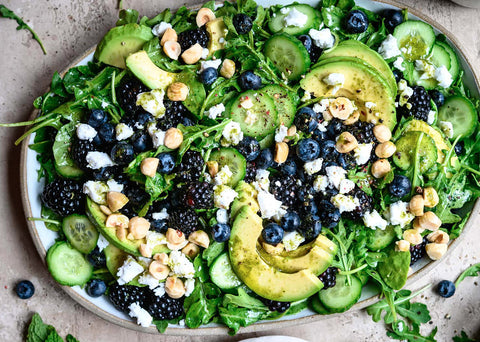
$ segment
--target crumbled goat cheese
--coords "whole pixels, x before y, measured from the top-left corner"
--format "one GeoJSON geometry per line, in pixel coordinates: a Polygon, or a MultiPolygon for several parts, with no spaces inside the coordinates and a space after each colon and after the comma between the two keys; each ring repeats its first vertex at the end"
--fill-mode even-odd
{"type": "Polygon", "coordinates": [[[385,217],[389,220],[391,225],[398,225],[402,228],[411,222],[415,217],[415,216],[408,211],[408,203],[406,202],[398,201],[391,204],[385,213],[385,217]]]}
{"type": "Polygon", "coordinates": [[[173,274],[177,275],[178,277],[190,279],[194,277],[195,271],[193,263],[180,251],[172,251],[169,255],[168,262],[167,262],[173,274]]]}
{"type": "Polygon", "coordinates": [[[153,115],[154,117],[159,118],[163,117],[166,109],[163,101],[165,93],[164,89],[156,89],[149,92],[141,93],[137,95],[136,105],[141,106],[146,111],[153,115]]]}
{"type": "Polygon", "coordinates": [[[339,73],[332,73],[330,74],[324,78],[323,77],[323,82],[328,85],[333,86],[343,85],[345,81],[345,77],[343,74],[339,73]]]}
{"type": "Polygon", "coordinates": [[[201,62],[201,66],[199,71],[198,72],[200,73],[204,71],[205,69],[210,68],[218,69],[221,64],[222,64],[222,60],[220,59],[214,59],[216,60],[211,59],[213,60],[203,61],[201,62]]]}
{"type": "Polygon", "coordinates": [[[125,140],[131,137],[134,133],[133,129],[129,126],[124,123],[120,123],[115,126],[116,135],[116,140],[118,141],[125,140]]]}
{"type": "Polygon", "coordinates": [[[422,72],[420,79],[428,79],[433,78],[435,73],[435,66],[423,60],[416,60],[415,63],[415,69],[420,72],[422,72]]]}
{"type": "Polygon", "coordinates": [[[101,107],[104,109],[106,109],[109,105],[107,102],[103,101],[101,103],[101,107]]]}
{"type": "Polygon", "coordinates": [[[301,27],[305,24],[308,19],[307,15],[299,11],[295,8],[291,8],[287,13],[287,14],[284,19],[285,26],[292,26],[301,27]]]}
{"type": "Polygon", "coordinates": [[[306,91],[302,97],[301,100],[301,102],[305,102],[311,99],[312,98],[311,93],[306,91]]]}
{"type": "Polygon", "coordinates": [[[164,283],[160,283],[158,287],[156,287],[153,291],[155,296],[159,297],[163,297],[164,296],[166,292],[165,291],[165,283],[163,282],[164,283]]]}
{"type": "Polygon", "coordinates": [[[107,181],[107,185],[109,189],[109,191],[116,192],[122,192],[124,188],[124,185],[119,183],[112,179],[107,181]]]}
{"type": "Polygon", "coordinates": [[[104,250],[109,244],[109,241],[101,234],[100,233],[97,242],[97,247],[100,252],[104,250]]]}
{"type": "Polygon", "coordinates": [[[137,318],[137,324],[143,327],[149,327],[152,323],[153,319],[151,315],[137,303],[131,303],[129,307],[129,316],[133,318],[137,318]]]}
{"type": "Polygon", "coordinates": [[[163,36],[163,35],[168,28],[172,28],[172,25],[169,23],[164,22],[160,22],[160,23],[156,25],[152,28],[152,32],[155,36],[159,37],[163,36]]]}
{"type": "Polygon", "coordinates": [[[203,48],[202,52],[201,59],[205,60],[207,59],[210,52],[208,48],[203,48]]]}
{"type": "Polygon", "coordinates": [[[453,81],[453,79],[447,68],[443,65],[441,66],[435,70],[434,76],[435,78],[438,82],[440,87],[446,88],[450,87],[453,81]]]}
{"type": "Polygon", "coordinates": [[[240,102],[240,106],[245,109],[251,109],[254,105],[251,98],[247,96],[243,96],[245,97],[241,97],[240,102]]]}
{"type": "Polygon", "coordinates": [[[232,180],[233,174],[228,165],[224,165],[217,173],[214,178],[215,185],[220,185],[229,183],[232,180]]]}
{"type": "Polygon", "coordinates": [[[341,194],[345,194],[348,193],[354,189],[355,185],[356,184],[352,181],[348,179],[343,179],[340,183],[339,187],[339,191],[341,194]]]}
{"type": "Polygon", "coordinates": [[[346,178],[346,173],[348,172],[341,167],[337,166],[327,166],[325,170],[330,184],[336,188],[339,189],[342,180],[346,178]]]}
{"type": "Polygon", "coordinates": [[[288,129],[285,125],[281,124],[276,130],[275,135],[275,142],[283,142],[283,141],[288,135],[287,133],[288,129]]]}
{"type": "Polygon", "coordinates": [[[184,283],[185,288],[186,292],[185,293],[185,297],[189,297],[193,292],[195,287],[195,280],[193,279],[186,279],[184,283]]]}
{"type": "Polygon", "coordinates": [[[319,102],[315,103],[312,109],[317,113],[322,113],[326,111],[329,106],[330,102],[330,100],[328,99],[323,99],[319,102]]]}
{"type": "Polygon", "coordinates": [[[223,137],[221,141],[222,146],[237,145],[243,138],[243,133],[242,131],[239,123],[232,121],[225,126],[223,131],[222,134],[223,137]]]}
{"type": "Polygon", "coordinates": [[[407,82],[403,79],[398,82],[398,85],[399,105],[402,106],[406,104],[408,105],[408,100],[413,94],[413,89],[408,86],[407,82]]]}
{"type": "Polygon", "coordinates": [[[429,111],[427,121],[428,124],[431,125],[434,123],[436,115],[436,112],[434,111],[429,111]]]}
{"type": "Polygon", "coordinates": [[[109,155],[103,152],[93,151],[91,151],[87,153],[86,157],[87,167],[93,169],[99,169],[105,167],[113,166],[116,165],[111,159],[109,155]]]}
{"type": "Polygon", "coordinates": [[[258,119],[257,114],[249,110],[246,111],[247,114],[244,121],[247,125],[251,125],[255,123],[257,120],[258,119]]]}
{"type": "Polygon", "coordinates": [[[106,198],[106,194],[107,194],[109,190],[108,186],[104,183],[99,181],[87,181],[83,186],[83,193],[89,196],[91,200],[98,204],[105,204],[107,203],[106,198]]]}
{"type": "Polygon", "coordinates": [[[325,175],[320,175],[316,177],[313,183],[313,188],[315,191],[316,192],[323,192],[326,190],[330,183],[328,177],[325,175]]]}
{"type": "Polygon", "coordinates": [[[354,155],[357,165],[362,165],[368,162],[370,158],[372,149],[373,147],[373,143],[370,143],[366,144],[358,144],[358,145],[354,150],[354,155]]]}
{"type": "Polygon", "coordinates": [[[133,280],[137,276],[143,272],[144,272],[144,267],[137,262],[132,256],[128,256],[121,267],[119,267],[116,274],[118,278],[117,281],[119,285],[124,285],[133,280]]]}
{"type": "Polygon", "coordinates": [[[401,57],[397,57],[393,64],[394,67],[400,71],[404,71],[406,70],[404,66],[403,65],[404,59],[401,57]]]}
{"type": "Polygon", "coordinates": [[[315,45],[322,49],[329,49],[333,47],[335,43],[335,38],[328,27],[324,29],[319,30],[311,29],[309,30],[309,34],[313,41],[314,45],[315,45]]]}
{"type": "Polygon", "coordinates": [[[378,53],[385,59],[387,59],[401,55],[401,52],[398,47],[397,40],[393,35],[389,34],[386,39],[382,42],[378,50],[378,53]]]}
{"type": "Polygon", "coordinates": [[[388,223],[386,220],[381,217],[379,213],[375,210],[371,211],[373,212],[366,212],[364,216],[363,217],[363,221],[366,227],[373,229],[380,228],[378,229],[385,230],[388,223]]]}
{"type": "Polygon", "coordinates": [[[150,229],[147,233],[146,238],[146,242],[147,246],[153,249],[154,248],[159,245],[162,245],[167,244],[167,240],[165,235],[151,230],[150,229]]]}
{"type": "Polygon", "coordinates": [[[96,137],[97,133],[97,131],[91,126],[87,124],[79,124],[76,129],[76,133],[78,138],[81,140],[87,140],[91,142],[96,137]]]}
{"type": "Polygon", "coordinates": [[[452,123],[448,121],[440,121],[439,124],[439,126],[442,131],[449,139],[453,138],[454,132],[452,123]]]}
{"type": "Polygon", "coordinates": [[[279,211],[284,209],[281,208],[282,202],[276,199],[274,195],[270,193],[263,190],[260,190],[257,196],[257,198],[262,216],[262,218],[267,219],[271,218],[277,215],[279,211]]]}
{"type": "Polygon", "coordinates": [[[238,195],[238,193],[234,190],[228,186],[224,185],[216,185],[214,188],[214,203],[216,207],[225,209],[229,209],[230,205],[233,201],[238,195]]]}
{"type": "Polygon", "coordinates": [[[147,273],[138,278],[138,283],[144,285],[146,285],[152,290],[159,286],[159,280],[153,277],[151,274],[147,273]]]}
{"type": "Polygon", "coordinates": [[[224,224],[226,224],[228,221],[228,211],[224,209],[218,209],[216,213],[216,217],[217,223],[224,224]]]}
{"type": "Polygon", "coordinates": [[[376,105],[376,103],[370,102],[365,102],[365,106],[367,109],[371,109],[375,107],[376,105]]]}
{"type": "Polygon", "coordinates": [[[269,177],[270,172],[264,169],[258,169],[256,173],[255,180],[252,184],[255,188],[258,191],[262,190],[267,191],[269,191],[270,182],[269,177]]]}
{"type": "Polygon", "coordinates": [[[333,204],[339,209],[340,213],[353,211],[356,207],[360,205],[359,201],[356,197],[343,195],[344,194],[337,194],[331,198],[331,203],[333,204]]]}
{"type": "Polygon", "coordinates": [[[288,232],[284,234],[282,242],[283,242],[286,251],[292,251],[297,249],[305,240],[305,238],[300,234],[296,231],[291,231],[293,232],[288,232]]]}
{"type": "Polygon", "coordinates": [[[166,208],[164,208],[159,212],[152,213],[152,216],[153,220],[167,220],[169,217],[169,215],[166,208]]]}
{"type": "Polygon", "coordinates": [[[155,124],[150,124],[147,129],[148,132],[152,140],[153,146],[154,148],[158,148],[160,146],[164,145],[165,136],[166,132],[161,130],[157,128],[155,124]]]}
{"type": "Polygon", "coordinates": [[[317,159],[307,162],[304,164],[304,168],[305,172],[309,175],[312,175],[320,171],[322,167],[323,162],[323,158],[317,158],[317,159]]]}

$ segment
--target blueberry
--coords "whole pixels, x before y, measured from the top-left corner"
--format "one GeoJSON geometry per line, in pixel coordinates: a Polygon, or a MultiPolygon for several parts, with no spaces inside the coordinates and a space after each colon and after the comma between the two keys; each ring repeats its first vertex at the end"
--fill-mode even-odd
{"type": "Polygon", "coordinates": [[[316,215],[318,212],[318,207],[315,201],[309,199],[305,199],[304,202],[303,206],[301,208],[301,213],[304,215],[316,215]]]}
{"type": "Polygon", "coordinates": [[[281,242],[283,238],[284,232],[283,230],[278,224],[274,223],[270,223],[266,225],[262,231],[262,236],[265,242],[272,245],[275,245],[281,242]]]}
{"type": "Polygon", "coordinates": [[[344,131],[344,127],[343,123],[339,120],[337,119],[333,119],[329,124],[327,127],[327,134],[331,137],[329,138],[334,139],[340,134],[344,131]]]}
{"type": "Polygon", "coordinates": [[[175,159],[172,153],[161,153],[156,157],[160,160],[157,170],[159,173],[168,174],[172,172],[175,166],[175,159]]]}
{"type": "Polygon", "coordinates": [[[351,155],[347,154],[339,154],[336,159],[339,166],[346,170],[349,170],[355,168],[356,166],[355,160],[351,155]]]}
{"type": "Polygon", "coordinates": [[[325,191],[325,196],[326,198],[330,198],[335,196],[339,194],[339,190],[333,187],[328,187],[325,191]]]}
{"type": "Polygon", "coordinates": [[[395,27],[402,23],[404,20],[402,13],[403,12],[399,10],[387,9],[382,12],[382,15],[384,19],[384,23],[386,28],[391,32],[393,31],[395,27]]]}
{"type": "Polygon", "coordinates": [[[295,175],[297,171],[297,166],[294,160],[290,158],[289,158],[280,166],[281,172],[288,175],[295,175]]]}
{"type": "Polygon", "coordinates": [[[186,127],[191,126],[195,126],[195,122],[191,119],[187,117],[183,117],[181,123],[182,124],[186,127]]]}
{"type": "Polygon", "coordinates": [[[321,233],[322,225],[318,216],[310,214],[302,218],[301,226],[300,227],[299,231],[304,237],[306,241],[310,241],[314,239],[321,233]]]}
{"type": "Polygon", "coordinates": [[[321,200],[318,204],[322,209],[319,213],[319,217],[322,223],[325,228],[333,228],[337,226],[339,221],[341,217],[340,212],[330,201],[326,200],[321,200]]]}
{"type": "Polygon", "coordinates": [[[110,166],[112,167],[104,167],[99,169],[93,170],[92,171],[92,176],[94,180],[99,181],[106,181],[113,178],[116,174],[117,174],[118,170],[115,166],[110,166]]]}
{"type": "Polygon", "coordinates": [[[260,153],[260,147],[259,143],[255,138],[245,136],[240,142],[237,146],[237,148],[242,155],[244,156],[247,161],[252,161],[256,159],[259,155],[260,153]]]}
{"type": "Polygon", "coordinates": [[[454,295],[456,289],[454,283],[448,280],[442,280],[438,285],[436,289],[438,294],[443,297],[446,298],[448,298],[454,295]]]}
{"type": "Polygon", "coordinates": [[[160,219],[158,220],[153,220],[151,223],[151,229],[159,233],[166,233],[168,229],[168,221],[164,219],[160,219]]]}
{"type": "Polygon", "coordinates": [[[152,148],[152,142],[150,137],[146,132],[142,131],[136,131],[132,136],[130,140],[134,150],[137,153],[143,152],[152,148]]]}
{"type": "Polygon", "coordinates": [[[313,43],[311,37],[308,35],[301,35],[297,37],[302,43],[306,49],[309,54],[310,54],[312,47],[313,43]]]}
{"type": "Polygon", "coordinates": [[[465,153],[465,149],[464,142],[462,141],[460,141],[455,145],[454,150],[457,155],[461,155],[465,153]]]}
{"type": "Polygon", "coordinates": [[[336,151],[335,142],[331,140],[325,140],[327,141],[323,141],[320,146],[320,151],[319,153],[320,157],[324,158],[325,159],[330,159],[329,157],[336,152],[338,153],[338,151],[336,151]]]}
{"type": "Polygon", "coordinates": [[[101,138],[99,134],[98,134],[93,138],[92,142],[96,148],[101,149],[103,146],[104,148],[104,143],[101,138]]]}
{"type": "Polygon", "coordinates": [[[369,21],[367,16],[363,11],[359,10],[353,10],[346,16],[345,21],[345,28],[347,32],[353,34],[362,33],[366,31],[368,27],[369,21]]]}
{"type": "Polygon", "coordinates": [[[217,79],[218,78],[218,74],[216,69],[212,67],[209,67],[205,69],[200,73],[200,79],[202,83],[206,85],[210,85],[214,83],[217,79]]]}
{"type": "Polygon", "coordinates": [[[112,148],[110,152],[110,156],[113,161],[119,165],[126,165],[132,161],[135,158],[134,149],[132,145],[124,141],[123,141],[116,143],[112,148]]]}
{"type": "Polygon", "coordinates": [[[99,127],[98,132],[99,137],[101,138],[104,143],[110,143],[114,142],[115,138],[115,126],[108,122],[99,127]]]}
{"type": "Polygon", "coordinates": [[[314,139],[321,144],[326,140],[328,139],[328,135],[326,131],[322,131],[318,128],[314,130],[312,134],[312,138],[314,139]]]}
{"type": "Polygon", "coordinates": [[[389,187],[389,191],[393,196],[398,197],[400,198],[405,196],[410,193],[411,189],[411,182],[408,177],[401,175],[395,175],[393,180],[390,184],[389,187]]]}
{"type": "Polygon", "coordinates": [[[26,299],[30,298],[34,295],[35,289],[33,283],[27,280],[23,280],[18,283],[15,288],[16,293],[20,299],[26,299]]]}
{"type": "Polygon", "coordinates": [[[306,162],[311,161],[315,159],[319,156],[320,150],[320,145],[314,140],[310,138],[306,138],[299,141],[296,148],[296,153],[298,157],[299,158],[303,161],[306,162]]]}
{"type": "Polygon", "coordinates": [[[273,164],[273,154],[271,150],[269,149],[264,149],[262,150],[261,150],[259,155],[256,159],[255,161],[256,163],[257,169],[266,169],[272,166],[273,164]]]}
{"type": "Polygon", "coordinates": [[[103,295],[106,291],[107,287],[104,281],[99,279],[92,279],[92,280],[88,282],[86,286],[86,290],[87,294],[91,297],[99,297],[103,295]]]}
{"type": "Polygon", "coordinates": [[[255,90],[260,89],[262,85],[262,81],[260,77],[255,74],[251,71],[246,71],[240,75],[238,79],[238,83],[243,90],[255,90]]]}
{"type": "Polygon", "coordinates": [[[445,101],[445,97],[444,94],[437,90],[431,90],[429,93],[430,97],[434,102],[437,107],[438,108],[439,108],[443,105],[445,101]]]}
{"type": "Polygon", "coordinates": [[[95,128],[99,128],[100,127],[107,122],[108,118],[106,114],[103,110],[97,109],[93,109],[88,119],[87,124],[95,128]]]}
{"type": "Polygon", "coordinates": [[[312,108],[308,107],[301,107],[297,112],[295,116],[294,123],[298,130],[306,132],[313,132],[318,126],[317,118],[317,114],[312,108]]]}
{"type": "Polygon", "coordinates": [[[403,73],[401,71],[397,70],[393,70],[393,74],[397,83],[400,82],[401,79],[403,79],[403,73]]]}
{"type": "Polygon", "coordinates": [[[294,211],[287,211],[287,213],[282,217],[281,222],[281,227],[282,227],[284,231],[289,231],[287,232],[293,231],[298,229],[301,223],[301,220],[299,214],[294,211]]]}
{"type": "Polygon", "coordinates": [[[237,13],[233,18],[233,24],[238,34],[245,34],[251,31],[252,27],[253,27],[253,23],[250,17],[245,14],[241,13],[237,13]]]}
{"type": "Polygon", "coordinates": [[[212,227],[212,231],[213,239],[217,242],[224,242],[228,241],[230,237],[231,229],[228,224],[218,223],[212,227]]]}
{"type": "Polygon", "coordinates": [[[100,251],[98,247],[95,247],[94,250],[87,255],[87,259],[90,264],[95,268],[102,268],[106,266],[106,257],[103,251],[100,251]]]}
{"type": "Polygon", "coordinates": [[[140,112],[135,115],[135,124],[132,125],[134,128],[136,123],[137,126],[145,126],[147,123],[155,121],[154,120],[154,118],[150,113],[146,112],[140,112]]]}

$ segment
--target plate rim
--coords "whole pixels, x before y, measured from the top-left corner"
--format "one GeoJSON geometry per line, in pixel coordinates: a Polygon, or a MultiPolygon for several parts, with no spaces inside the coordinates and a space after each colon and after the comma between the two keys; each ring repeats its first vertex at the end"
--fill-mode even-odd
{"type": "MultiPolygon", "coordinates": [[[[28,135],[21,145],[20,158],[20,187],[23,209],[29,232],[45,267],[47,251],[42,243],[34,221],[30,221],[27,217],[33,217],[28,193],[27,180],[27,160],[28,148],[31,135],[28,135]]],[[[131,330],[152,334],[160,334],[154,326],[142,327],[131,320],[126,320],[111,314],[81,296],[69,286],[64,286],[55,282],[55,286],[62,288],[73,300],[94,314],[109,322],[131,330]]],[[[471,71],[476,88],[480,93],[480,82],[476,70],[465,53],[463,47],[452,32],[427,15],[418,10],[393,0],[370,0],[370,1],[403,9],[407,9],[408,13],[416,16],[434,27],[447,37],[456,48],[471,71]]],[[[240,327],[239,334],[284,328],[294,325],[311,323],[337,317],[343,313],[327,315],[318,314],[287,320],[255,323],[246,327],[240,327]]],[[[170,327],[162,335],[183,336],[225,335],[228,331],[227,326],[216,326],[214,327],[201,327],[197,329],[170,327]]],[[[442,263],[445,259],[437,261],[431,261],[421,269],[410,275],[406,285],[411,285],[421,278],[426,276],[435,268],[442,263]]],[[[469,216],[461,235],[450,243],[447,253],[449,254],[460,245],[467,231],[471,230],[473,215],[469,216]]],[[[64,68],[60,74],[62,76],[71,68],[78,64],[95,50],[96,44],[87,49],[80,57],[75,59],[64,68]]],[[[349,311],[360,310],[377,301],[378,296],[373,296],[354,305],[349,311]]],[[[28,120],[34,119],[39,114],[39,109],[34,109],[28,120]]],[[[472,211],[480,206],[480,201],[476,201],[472,211]]],[[[218,0],[216,4],[223,4],[218,0]]],[[[49,86],[44,93],[50,90],[49,86]]],[[[195,5],[188,8],[196,8],[195,5]]]]}

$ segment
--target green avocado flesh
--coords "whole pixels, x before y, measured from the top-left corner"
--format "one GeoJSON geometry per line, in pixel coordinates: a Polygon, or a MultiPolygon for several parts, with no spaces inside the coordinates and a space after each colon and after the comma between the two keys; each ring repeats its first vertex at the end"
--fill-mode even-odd
{"type": "MultiPolygon", "coordinates": [[[[141,239],[131,240],[127,239],[121,240],[116,236],[116,229],[114,228],[106,227],[105,224],[107,217],[100,209],[100,207],[89,198],[87,196],[87,215],[91,221],[105,238],[112,244],[116,247],[130,254],[137,256],[141,256],[139,249],[140,245],[146,242],[145,238],[141,239]]],[[[157,245],[153,250],[153,254],[167,252],[170,250],[164,245],[157,245]]]]}
{"type": "MultiPolygon", "coordinates": [[[[307,298],[323,288],[323,284],[318,278],[316,274],[309,269],[304,269],[291,273],[285,273],[264,261],[257,251],[257,242],[263,229],[262,220],[249,206],[243,206],[238,212],[232,226],[231,237],[229,241],[229,254],[233,270],[237,275],[249,288],[262,297],[273,300],[282,301],[295,301],[307,298]]],[[[314,259],[314,262],[324,262],[320,259],[314,259]]]]}
{"type": "Polygon", "coordinates": [[[94,57],[98,60],[106,64],[124,69],[126,68],[125,59],[131,54],[141,49],[144,43],[153,38],[151,28],[133,23],[112,28],[104,37],[97,47],[94,57]]]}
{"type": "Polygon", "coordinates": [[[126,61],[126,65],[129,70],[139,79],[147,86],[151,89],[166,89],[171,83],[175,82],[177,74],[168,72],[156,66],[152,61],[148,55],[146,51],[139,51],[127,57],[126,61]]]}

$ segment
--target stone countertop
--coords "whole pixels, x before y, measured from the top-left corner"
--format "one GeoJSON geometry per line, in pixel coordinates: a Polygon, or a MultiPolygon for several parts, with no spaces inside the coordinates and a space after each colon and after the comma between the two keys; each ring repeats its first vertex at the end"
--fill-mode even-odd
{"type": "MultiPolygon", "coordinates": [[[[39,312],[46,323],[54,324],[63,337],[69,332],[81,341],[174,341],[178,342],[195,341],[236,341],[249,337],[268,335],[291,335],[311,341],[387,341],[383,323],[375,324],[364,311],[353,311],[316,323],[246,335],[201,337],[172,337],[137,333],[106,322],[77,304],[53,281],[35,249],[26,226],[19,189],[19,147],[15,147],[13,141],[22,134],[23,128],[1,128],[0,133],[0,193],[3,197],[0,214],[4,221],[0,226],[0,313],[0,341],[23,341],[25,330],[33,312],[39,312]],[[37,291],[30,300],[21,300],[14,294],[14,285],[20,279],[31,279],[37,291]]],[[[117,17],[117,0],[95,1],[65,0],[7,0],[2,3],[27,20],[43,40],[48,52],[47,56],[43,55],[38,44],[26,30],[16,31],[16,22],[0,18],[0,39],[2,50],[0,57],[0,122],[13,122],[26,120],[30,115],[33,100],[43,92],[49,84],[54,71],[63,69],[101,38],[115,22],[117,17]]],[[[480,292],[477,279],[467,278],[451,299],[444,299],[427,290],[419,300],[428,304],[432,318],[432,325],[426,324],[425,328],[438,327],[437,341],[450,341],[453,336],[464,330],[472,337],[480,338],[480,292]]],[[[460,42],[476,71],[480,75],[480,11],[457,6],[446,0],[402,0],[401,3],[416,9],[433,18],[450,31],[460,42]]],[[[436,269],[421,280],[411,285],[411,289],[418,289],[428,283],[436,284],[443,279],[454,280],[460,272],[468,266],[480,260],[478,224],[468,231],[460,245],[442,261],[436,269]]],[[[152,16],[168,6],[168,2],[148,0],[142,1],[126,0],[123,6],[136,8],[143,15],[152,16]]]]}

